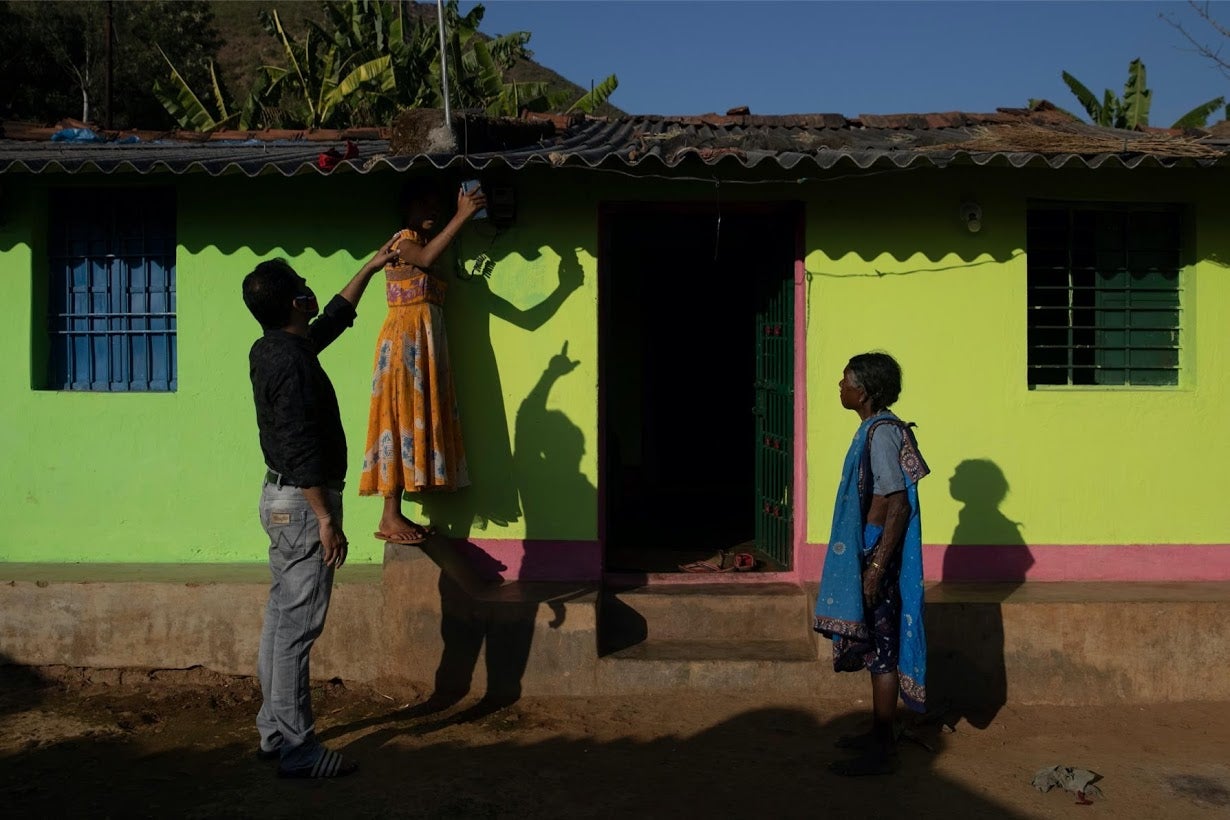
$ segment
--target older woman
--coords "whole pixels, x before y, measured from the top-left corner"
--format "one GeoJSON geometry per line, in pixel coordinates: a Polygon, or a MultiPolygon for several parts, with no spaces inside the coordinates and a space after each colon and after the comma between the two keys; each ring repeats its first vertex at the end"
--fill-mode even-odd
{"type": "Polygon", "coordinates": [[[923,602],[920,517],[916,483],[929,472],[910,427],[888,410],[901,393],[901,370],[894,358],[884,353],[866,353],[851,358],[838,385],[842,407],[858,413],[861,423],[846,455],[815,613],[814,628],[832,639],[835,671],[870,671],[873,700],[873,729],[869,735],[839,738],[838,746],[860,750],[860,757],[832,764],[833,771],[847,775],[887,774],[895,767],[894,719],[899,691],[908,707],[922,712],[925,698],[926,651],[922,617],[923,602]]]}

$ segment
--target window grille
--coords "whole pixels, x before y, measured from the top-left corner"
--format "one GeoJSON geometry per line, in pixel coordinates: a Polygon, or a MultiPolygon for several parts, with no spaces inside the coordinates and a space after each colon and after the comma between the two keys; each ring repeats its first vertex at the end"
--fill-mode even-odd
{"type": "Polygon", "coordinates": [[[78,189],[53,191],[48,236],[51,355],[50,387],[54,389],[108,392],[177,390],[175,250],[175,201],[172,189],[78,189]]]}
{"type": "Polygon", "coordinates": [[[1030,208],[1027,218],[1028,298],[1028,382],[1030,386],[1047,385],[1165,386],[1178,384],[1181,317],[1182,215],[1178,207],[1118,207],[1050,206],[1030,208]]]}

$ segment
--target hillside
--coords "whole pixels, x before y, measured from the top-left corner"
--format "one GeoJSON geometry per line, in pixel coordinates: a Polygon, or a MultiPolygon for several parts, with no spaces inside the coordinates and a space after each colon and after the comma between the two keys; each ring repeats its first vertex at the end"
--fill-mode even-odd
{"type": "MultiPolygon", "coordinates": [[[[214,0],[211,4],[223,45],[218,54],[218,63],[223,81],[237,98],[246,95],[256,68],[265,63],[280,63],[282,51],[276,40],[268,35],[260,25],[257,14],[261,9],[276,10],[283,24],[292,35],[302,35],[309,20],[323,21],[323,14],[319,0],[272,0],[268,2],[235,2],[228,0],[214,0]]],[[[508,80],[520,82],[547,82],[552,91],[566,91],[574,98],[588,92],[589,78],[584,78],[586,86],[578,85],[532,59],[518,62],[509,73],[508,80]]],[[[435,19],[435,3],[407,2],[410,13],[435,19]]],[[[597,112],[604,116],[620,115],[625,113],[608,103],[597,112]]]]}

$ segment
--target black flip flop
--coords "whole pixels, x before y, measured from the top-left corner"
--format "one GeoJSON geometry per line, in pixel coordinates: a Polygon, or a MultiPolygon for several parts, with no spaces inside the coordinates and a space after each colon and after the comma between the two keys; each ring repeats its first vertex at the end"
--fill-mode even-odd
{"type": "Polygon", "coordinates": [[[344,760],[339,753],[331,750],[325,749],[315,763],[311,766],[289,770],[279,768],[277,777],[291,779],[316,779],[344,777],[358,772],[359,764],[354,761],[344,760]]]}

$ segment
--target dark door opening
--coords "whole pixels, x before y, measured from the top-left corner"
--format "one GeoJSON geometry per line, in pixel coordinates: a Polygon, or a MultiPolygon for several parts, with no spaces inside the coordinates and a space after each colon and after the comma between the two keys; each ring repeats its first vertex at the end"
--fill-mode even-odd
{"type": "Polygon", "coordinates": [[[689,562],[712,558],[721,551],[752,551],[760,571],[789,568],[793,405],[793,280],[797,219],[795,210],[718,210],[670,210],[649,205],[610,211],[605,217],[602,316],[605,439],[603,470],[607,572],[670,572],[689,562]]]}

